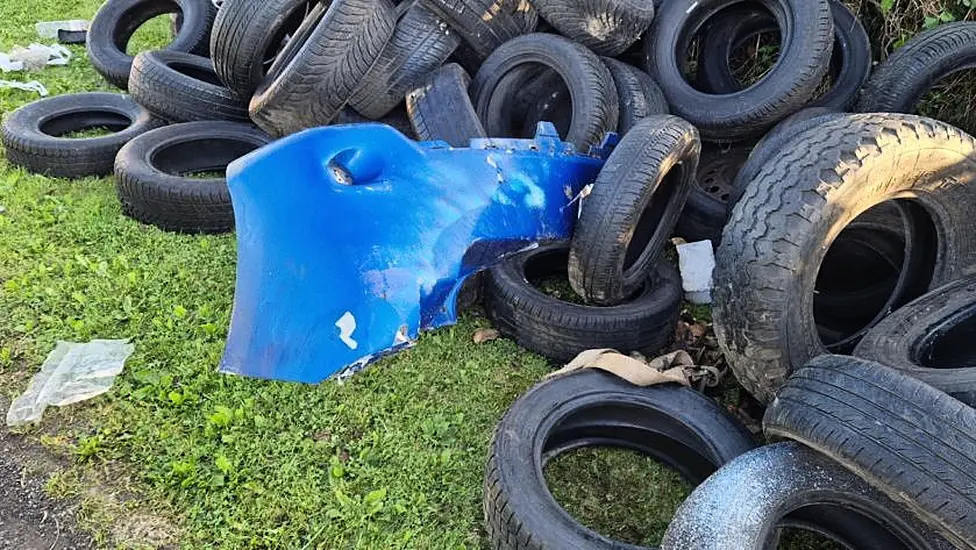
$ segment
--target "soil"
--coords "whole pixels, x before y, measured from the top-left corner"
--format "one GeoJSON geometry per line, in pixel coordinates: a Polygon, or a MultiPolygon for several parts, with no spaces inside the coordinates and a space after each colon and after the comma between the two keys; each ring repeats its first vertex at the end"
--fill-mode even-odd
{"type": "Polygon", "coordinates": [[[47,476],[61,467],[46,449],[24,441],[23,437],[9,433],[5,427],[0,427],[0,550],[77,550],[93,548],[93,543],[89,537],[78,530],[75,520],[75,510],[70,503],[58,501],[47,496],[43,489],[47,476]]]}

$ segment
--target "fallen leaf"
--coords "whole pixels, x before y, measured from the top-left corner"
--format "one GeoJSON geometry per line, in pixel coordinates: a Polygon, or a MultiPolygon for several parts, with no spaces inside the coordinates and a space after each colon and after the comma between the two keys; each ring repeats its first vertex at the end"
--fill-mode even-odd
{"type": "Polygon", "coordinates": [[[497,330],[489,328],[479,328],[474,332],[473,340],[475,344],[480,344],[497,339],[501,336],[497,330]]]}

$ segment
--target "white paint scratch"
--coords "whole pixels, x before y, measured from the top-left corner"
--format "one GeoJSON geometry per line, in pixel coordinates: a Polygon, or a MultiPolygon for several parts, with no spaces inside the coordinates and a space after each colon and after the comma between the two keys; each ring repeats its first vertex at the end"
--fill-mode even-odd
{"type": "Polygon", "coordinates": [[[347,311],[343,315],[335,324],[336,327],[340,329],[340,338],[349,348],[354,350],[358,348],[358,343],[351,337],[356,328],[356,320],[352,313],[347,311]]]}

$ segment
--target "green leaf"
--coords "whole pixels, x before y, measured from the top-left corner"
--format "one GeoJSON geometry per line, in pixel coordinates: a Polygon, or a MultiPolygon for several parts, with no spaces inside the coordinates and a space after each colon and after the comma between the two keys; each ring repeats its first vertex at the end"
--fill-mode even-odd
{"type": "Polygon", "coordinates": [[[211,414],[208,418],[209,423],[214,426],[221,427],[225,427],[229,425],[233,419],[234,413],[229,407],[221,405],[215,408],[215,412],[211,414]]]}
{"type": "Polygon", "coordinates": [[[370,492],[365,496],[364,503],[368,505],[377,502],[382,501],[386,496],[387,492],[386,488],[380,488],[370,492]]]}
{"type": "Polygon", "coordinates": [[[230,472],[233,466],[230,460],[225,456],[221,454],[216,457],[214,461],[216,467],[221,471],[226,474],[230,472]]]}

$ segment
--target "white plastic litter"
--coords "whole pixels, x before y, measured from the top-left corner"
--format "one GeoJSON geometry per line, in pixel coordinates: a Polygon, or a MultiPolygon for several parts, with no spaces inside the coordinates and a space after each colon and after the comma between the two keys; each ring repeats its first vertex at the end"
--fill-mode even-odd
{"type": "Polygon", "coordinates": [[[71,58],[72,54],[65,46],[59,44],[45,45],[33,43],[26,47],[16,46],[8,53],[0,53],[0,68],[3,72],[27,70],[38,70],[48,66],[67,65],[71,58]]]}
{"type": "Polygon", "coordinates": [[[711,304],[712,276],[715,265],[714,253],[711,242],[706,240],[697,242],[677,245],[677,250],[679,257],[679,267],[681,275],[683,288],[687,300],[694,304],[711,304]]]}
{"type": "Polygon", "coordinates": [[[49,93],[45,86],[38,81],[34,80],[25,83],[23,82],[0,80],[0,88],[11,88],[34,92],[43,97],[49,95],[49,93]]]}
{"type": "Polygon", "coordinates": [[[13,61],[7,53],[0,52],[0,71],[4,72],[21,71],[24,67],[22,61],[13,61]]]}
{"type": "Polygon", "coordinates": [[[134,345],[125,340],[95,340],[83,344],[59,341],[54,350],[50,353],[24,393],[15,399],[11,405],[6,418],[7,425],[12,427],[39,421],[48,405],[63,406],[92,398],[108,391],[112,386],[117,375],[122,372],[125,361],[134,351],[134,345]]]}
{"type": "Polygon", "coordinates": [[[40,38],[45,39],[57,39],[59,30],[72,31],[87,31],[89,27],[89,21],[85,20],[64,20],[62,21],[51,21],[39,22],[35,24],[35,30],[40,38]]]}

